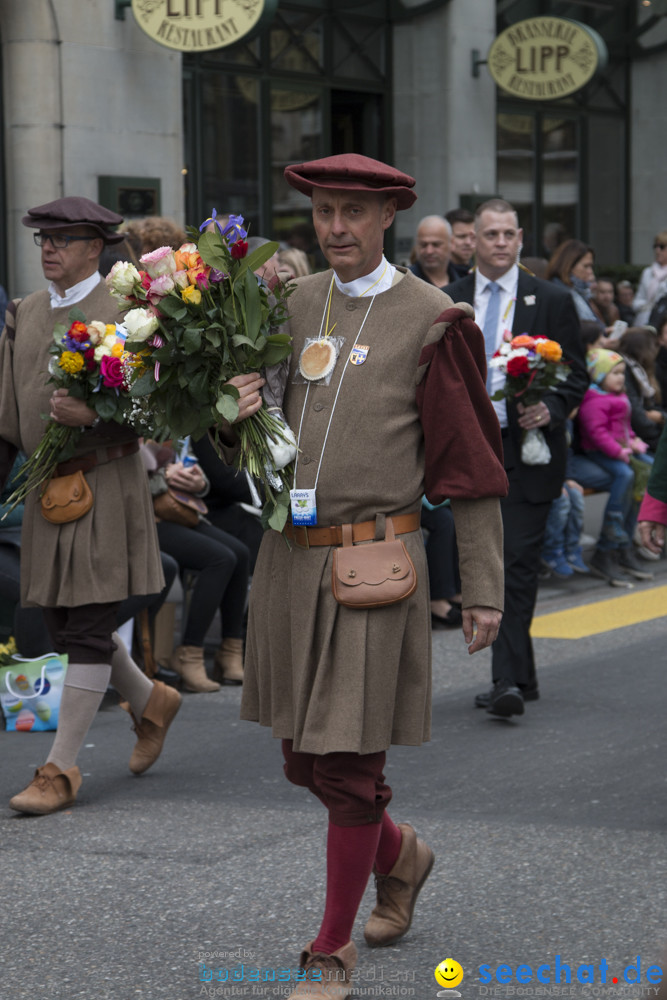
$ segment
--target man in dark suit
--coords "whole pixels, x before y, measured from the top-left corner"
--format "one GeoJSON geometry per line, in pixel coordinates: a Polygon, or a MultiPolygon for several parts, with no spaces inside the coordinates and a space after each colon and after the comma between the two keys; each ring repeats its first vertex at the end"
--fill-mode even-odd
{"type": "MultiPolygon", "coordinates": [[[[504,532],[505,612],[498,638],[492,646],[492,691],[477,696],[475,704],[500,717],[523,714],[525,700],[537,700],[539,694],[530,629],[537,593],[539,560],[550,503],[560,494],[565,476],[567,447],[566,421],[570,413],[579,405],[588,383],[579,323],[570,294],[520,268],[517,263],[523,237],[514,208],[503,199],[493,199],[480,205],[476,213],[476,270],[446,288],[454,302],[463,301],[475,305],[476,321],[484,332],[488,361],[502,342],[520,334],[541,335],[560,342],[570,372],[567,380],[550,389],[536,405],[526,406],[516,401],[494,402],[502,430],[505,468],[509,479],[509,494],[501,502],[504,532]],[[551,459],[547,465],[526,465],[521,459],[522,431],[540,427],[551,451],[551,459]]],[[[492,367],[487,383],[491,395],[503,386],[504,375],[492,367]]]]}

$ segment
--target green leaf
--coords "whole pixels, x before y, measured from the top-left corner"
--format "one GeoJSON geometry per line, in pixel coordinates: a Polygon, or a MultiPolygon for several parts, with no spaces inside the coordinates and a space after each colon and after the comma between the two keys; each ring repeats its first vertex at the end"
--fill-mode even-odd
{"type": "Polygon", "coordinates": [[[201,347],[201,333],[198,329],[190,327],[191,328],[186,329],[183,338],[183,348],[186,354],[194,354],[200,351],[201,347]]]}
{"type": "Polygon", "coordinates": [[[160,300],[159,308],[161,313],[169,317],[174,319],[178,322],[185,318],[188,313],[186,306],[180,296],[175,293],[169,293],[160,300]]]}
{"type": "Polygon", "coordinates": [[[245,315],[248,335],[254,342],[260,330],[261,318],[260,289],[256,277],[253,272],[249,270],[246,273],[244,282],[245,286],[245,315]]]}
{"type": "Polygon", "coordinates": [[[209,394],[208,390],[209,376],[208,372],[205,368],[201,370],[189,380],[188,386],[190,394],[196,402],[203,404],[208,402],[209,394]]]}
{"type": "Polygon", "coordinates": [[[68,313],[68,317],[70,321],[70,325],[75,322],[84,322],[87,326],[87,319],[85,314],[81,310],[74,306],[68,313]]]}
{"type": "Polygon", "coordinates": [[[137,397],[147,395],[155,389],[156,385],[153,370],[149,370],[133,383],[129,394],[133,397],[137,397]]]}
{"type": "Polygon", "coordinates": [[[202,233],[198,241],[198,247],[199,253],[204,263],[212,267],[225,273],[229,272],[231,260],[226,245],[216,227],[215,231],[202,233]]]}
{"type": "Polygon", "coordinates": [[[268,523],[269,527],[281,533],[287,520],[287,515],[288,511],[286,506],[278,503],[268,518],[268,523]]]}
{"type": "Polygon", "coordinates": [[[98,393],[93,400],[93,405],[95,410],[100,418],[105,421],[111,420],[114,416],[119,406],[119,402],[118,398],[109,396],[102,393],[98,393]]]}
{"type": "Polygon", "coordinates": [[[216,401],[215,407],[218,413],[225,419],[231,423],[235,421],[238,416],[239,410],[238,403],[227,393],[223,393],[216,401]]]}
{"type": "Polygon", "coordinates": [[[243,277],[246,270],[256,271],[274,255],[279,250],[279,243],[269,241],[244,258],[242,260],[237,273],[233,276],[235,281],[243,277]]]}

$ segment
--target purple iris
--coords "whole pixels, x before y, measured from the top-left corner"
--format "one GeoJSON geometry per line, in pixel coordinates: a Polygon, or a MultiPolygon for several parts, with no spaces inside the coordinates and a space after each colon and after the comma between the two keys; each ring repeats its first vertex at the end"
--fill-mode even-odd
{"type": "Polygon", "coordinates": [[[234,243],[241,239],[245,239],[247,235],[247,231],[243,227],[244,220],[242,216],[233,214],[229,216],[229,220],[222,232],[223,237],[231,237],[227,242],[234,243]]]}
{"type": "Polygon", "coordinates": [[[225,273],[214,268],[212,268],[209,274],[209,282],[212,284],[217,284],[223,281],[227,276],[225,273]]]}
{"type": "Polygon", "coordinates": [[[223,228],[217,218],[217,212],[214,207],[212,210],[212,215],[208,218],[200,225],[199,230],[201,233],[210,223],[214,223],[217,227],[221,235],[224,236],[225,232],[223,228]]]}
{"type": "Polygon", "coordinates": [[[82,342],[73,338],[66,334],[62,339],[61,343],[64,345],[65,350],[72,352],[83,352],[89,349],[91,345],[89,341],[82,342]]]}

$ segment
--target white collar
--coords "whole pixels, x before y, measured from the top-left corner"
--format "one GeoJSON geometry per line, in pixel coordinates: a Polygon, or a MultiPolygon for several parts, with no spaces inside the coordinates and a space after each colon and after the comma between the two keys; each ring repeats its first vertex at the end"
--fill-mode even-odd
{"type": "MultiPolygon", "coordinates": [[[[515,295],[518,283],[519,271],[518,265],[514,264],[510,269],[494,281],[504,290],[511,295],[515,295]]],[[[476,273],[476,291],[480,295],[493,280],[483,275],[477,268],[476,273]]]]}
{"type": "Polygon", "coordinates": [[[344,284],[334,271],[334,277],[337,288],[345,295],[352,297],[361,297],[372,289],[374,294],[386,291],[391,287],[395,273],[395,267],[387,261],[383,254],[380,264],[371,273],[344,284]]]}
{"type": "Polygon", "coordinates": [[[73,305],[87,297],[99,283],[102,279],[100,272],[96,271],[91,275],[65,291],[65,295],[61,296],[52,281],[49,285],[48,290],[50,298],[50,304],[52,309],[67,307],[73,305]]]}

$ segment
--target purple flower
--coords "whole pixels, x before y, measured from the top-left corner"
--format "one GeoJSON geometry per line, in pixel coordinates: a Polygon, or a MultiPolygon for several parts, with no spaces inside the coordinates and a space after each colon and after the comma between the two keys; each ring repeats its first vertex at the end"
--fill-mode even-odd
{"type": "Polygon", "coordinates": [[[90,348],[90,341],[81,342],[81,341],[71,337],[68,335],[62,338],[61,344],[62,343],[67,351],[74,352],[82,352],[90,348]]]}
{"type": "Polygon", "coordinates": [[[238,240],[246,238],[247,232],[243,227],[243,217],[239,215],[237,216],[233,214],[229,216],[229,220],[222,232],[223,237],[229,237],[228,242],[234,243],[238,240]]]}
{"type": "Polygon", "coordinates": [[[221,282],[227,277],[228,277],[225,273],[214,268],[212,268],[209,274],[209,280],[211,284],[216,284],[221,282]]]}
{"type": "Polygon", "coordinates": [[[221,235],[224,236],[225,232],[223,228],[217,218],[217,212],[214,207],[212,210],[212,215],[208,218],[200,225],[199,230],[201,232],[203,232],[209,224],[214,223],[217,227],[221,235]]]}

